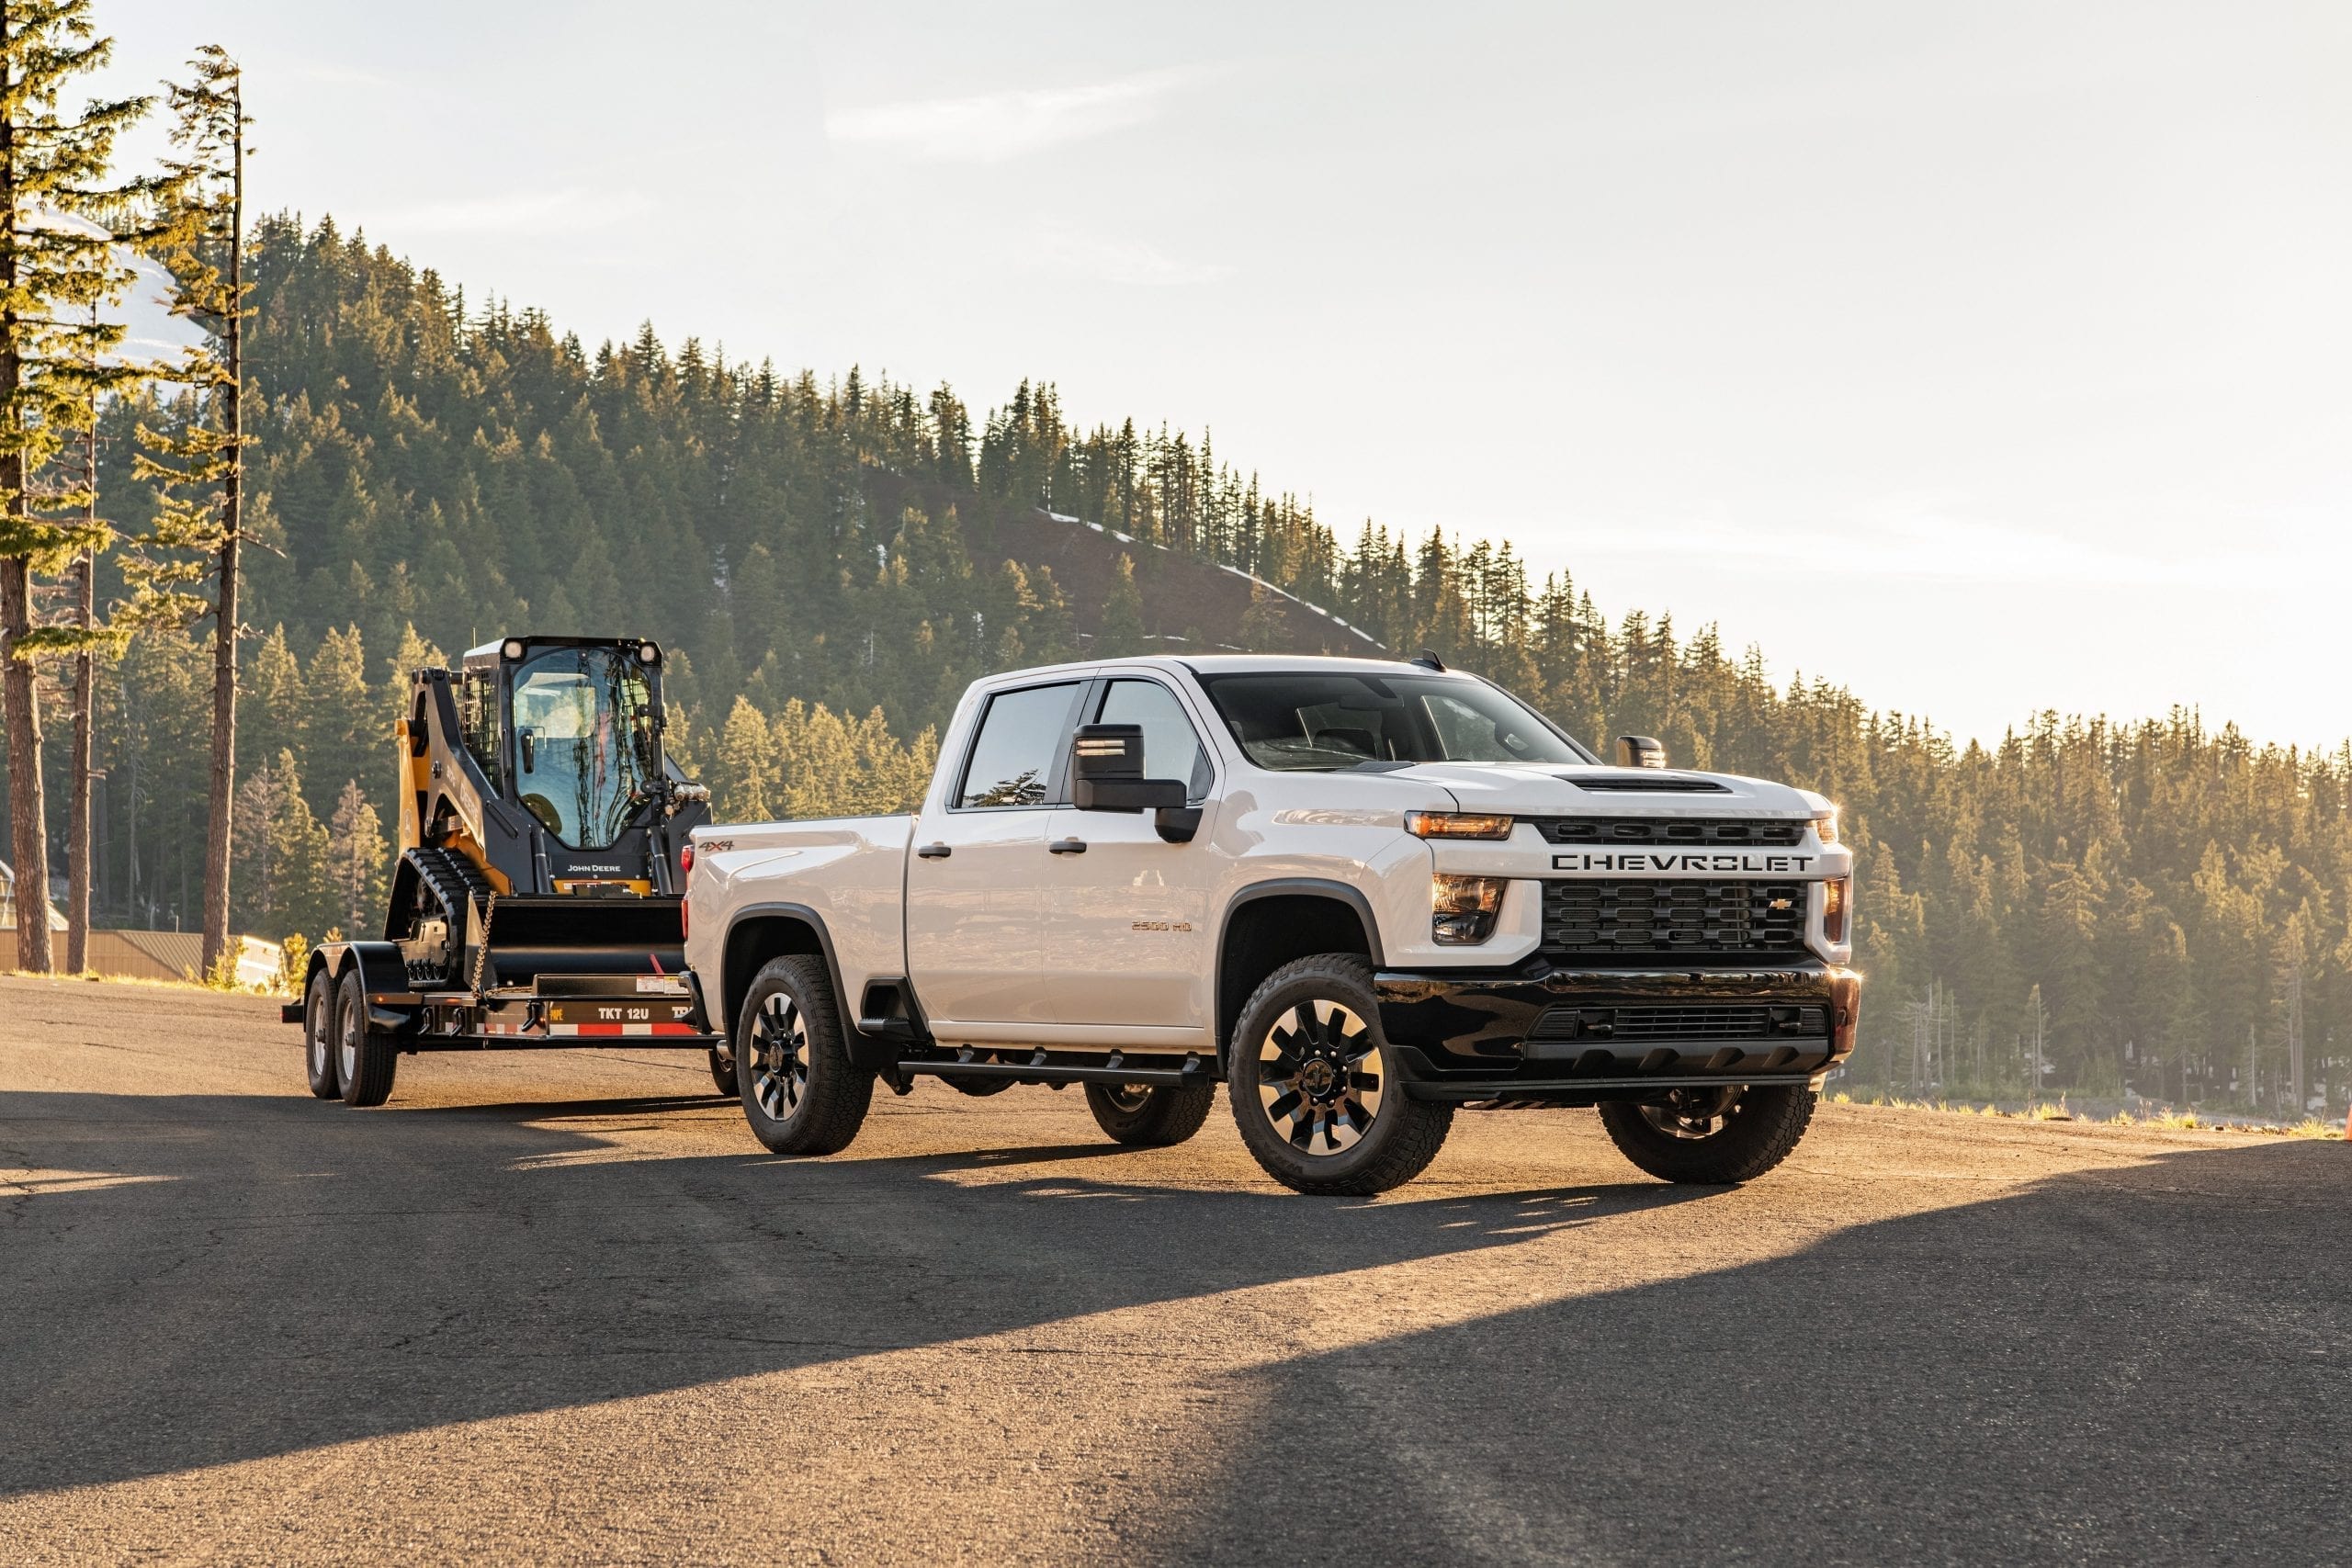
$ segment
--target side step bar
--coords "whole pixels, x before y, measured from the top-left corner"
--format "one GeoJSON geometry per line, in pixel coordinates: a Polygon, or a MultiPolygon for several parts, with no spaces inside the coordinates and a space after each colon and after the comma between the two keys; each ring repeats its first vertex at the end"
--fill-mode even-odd
{"type": "MultiPolygon", "coordinates": [[[[1211,1065],[1193,1054],[1179,1059],[1161,1055],[1130,1059],[1122,1053],[1051,1053],[1038,1049],[1022,1061],[983,1061],[969,1050],[956,1056],[928,1056],[902,1059],[896,1065],[899,1074],[1001,1079],[1032,1084],[1090,1083],[1154,1087],[1181,1087],[1216,1081],[1211,1065]]],[[[1001,1057],[1012,1053],[999,1051],[991,1054],[1001,1057]]]]}

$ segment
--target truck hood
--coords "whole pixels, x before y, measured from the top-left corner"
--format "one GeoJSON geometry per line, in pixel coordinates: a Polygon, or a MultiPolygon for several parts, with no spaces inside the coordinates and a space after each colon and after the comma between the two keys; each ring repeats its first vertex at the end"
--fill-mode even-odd
{"type": "Polygon", "coordinates": [[[1674,770],[1637,769],[1599,765],[1426,763],[1387,773],[1391,779],[1423,782],[1452,793],[1461,810],[1536,817],[1723,817],[1808,818],[1827,806],[1821,797],[1783,784],[1741,776],[1674,770]]]}

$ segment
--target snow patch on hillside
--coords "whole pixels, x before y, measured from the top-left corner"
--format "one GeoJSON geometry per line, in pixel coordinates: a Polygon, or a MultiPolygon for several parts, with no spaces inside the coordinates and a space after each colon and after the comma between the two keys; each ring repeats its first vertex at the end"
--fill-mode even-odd
{"type": "MultiPolygon", "coordinates": [[[[1227,563],[1216,562],[1217,568],[1293,603],[1353,635],[1374,648],[1385,650],[1385,646],[1368,633],[1327,610],[1244,570],[1227,563]]],[[[1173,553],[1166,545],[1154,541],[1141,541],[1125,533],[1077,516],[1042,509],[1051,520],[1081,525],[1128,545],[1149,544],[1151,547],[1166,553],[1173,553]]]]}

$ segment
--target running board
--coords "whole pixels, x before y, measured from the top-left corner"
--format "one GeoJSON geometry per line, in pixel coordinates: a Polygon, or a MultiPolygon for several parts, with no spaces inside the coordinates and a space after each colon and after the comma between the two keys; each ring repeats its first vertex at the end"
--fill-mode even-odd
{"type": "MultiPolygon", "coordinates": [[[[1088,1083],[1152,1087],[1180,1087],[1215,1082],[1209,1065],[1195,1055],[1186,1055],[1179,1066],[1129,1065],[1122,1053],[1112,1052],[1104,1055],[1089,1053],[1075,1061],[1068,1052],[1057,1061],[1052,1054],[1039,1049],[1024,1061],[1005,1062],[936,1056],[902,1059],[896,1065],[899,1074],[1009,1080],[1033,1084],[1088,1083]]],[[[1169,1057],[1145,1057],[1144,1062],[1166,1062],[1169,1057]]]]}

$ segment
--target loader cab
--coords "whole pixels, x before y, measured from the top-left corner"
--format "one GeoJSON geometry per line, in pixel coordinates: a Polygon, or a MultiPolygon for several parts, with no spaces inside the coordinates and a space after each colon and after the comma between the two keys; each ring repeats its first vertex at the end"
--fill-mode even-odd
{"type": "Polygon", "coordinates": [[[499,795],[518,804],[561,846],[571,851],[602,851],[616,844],[644,804],[661,794],[664,776],[659,646],[638,639],[510,638],[469,650],[462,662],[458,705],[464,745],[499,795]]]}

